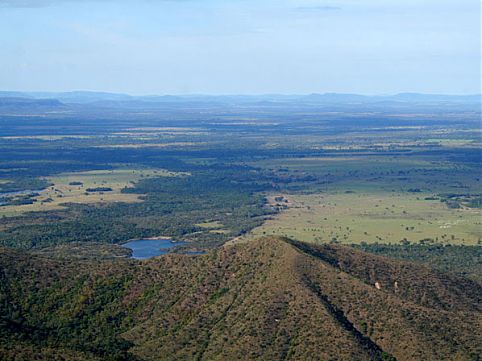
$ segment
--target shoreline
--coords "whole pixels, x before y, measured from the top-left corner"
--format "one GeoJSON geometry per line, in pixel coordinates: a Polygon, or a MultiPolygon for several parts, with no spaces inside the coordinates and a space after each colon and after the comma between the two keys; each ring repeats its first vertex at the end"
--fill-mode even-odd
{"type": "Polygon", "coordinates": [[[155,237],[137,238],[130,239],[123,242],[117,243],[119,245],[123,245],[130,242],[134,241],[145,240],[153,240],[151,241],[158,240],[169,240],[174,243],[177,243],[181,241],[172,241],[172,237],[168,236],[155,236],[155,237]]]}

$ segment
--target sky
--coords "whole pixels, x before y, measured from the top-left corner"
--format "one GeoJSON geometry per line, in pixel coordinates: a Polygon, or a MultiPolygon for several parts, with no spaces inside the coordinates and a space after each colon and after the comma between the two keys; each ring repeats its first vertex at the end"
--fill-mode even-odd
{"type": "Polygon", "coordinates": [[[37,91],[58,91],[87,90],[121,92],[137,95],[160,94],[300,94],[331,92],[371,94],[392,94],[403,92],[458,94],[481,94],[481,19],[480,0],[0,0],[0,90],[37,91]]]}

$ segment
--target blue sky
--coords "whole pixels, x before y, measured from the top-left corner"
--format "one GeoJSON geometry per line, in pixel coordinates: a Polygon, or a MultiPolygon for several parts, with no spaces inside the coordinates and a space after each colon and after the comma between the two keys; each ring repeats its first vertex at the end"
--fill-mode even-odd
{"type": "Polygon", "coordinates": [[[236,94],[338,92],[370,94],[388,94],[407,91],[431,93],[461,94],[480,93],[480,0],[134,0],[0,0],[0,89],[41,91],[94,90],[124,92],[134,94],[236,94]]]}

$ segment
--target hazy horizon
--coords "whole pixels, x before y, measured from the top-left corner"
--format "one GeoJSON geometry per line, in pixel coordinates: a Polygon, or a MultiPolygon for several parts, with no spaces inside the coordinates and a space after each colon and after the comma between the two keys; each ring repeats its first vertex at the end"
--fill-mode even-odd
{"type": "Polygon", "coordinates": [[[332,92],[328,91],[324,92],[298,93],[157,93],[135,93],[116,91],[93,90],[77,89],[58,91],[32,90],[22,90],[0,89],[0,98],[3,93],[20,93],[32,95],[33,94],[71,94],[75,93],[96,94],[103,94],[120,95],[132,97],[161,97],[165,96],[180,97],[194,97],[198,96],[203,97],[245,97],[267,97],[271,96],[290,97],[317,95],[337,95],[346,96],[383,97],[392,97],[402,95],[442,96],[465,97],[478,96],[482,96],[482,93],[453,94],[443,93],[428,93],[407,91],[392,93],[373,93],[369,94],[365,93],[341,92],[332,92]]]}

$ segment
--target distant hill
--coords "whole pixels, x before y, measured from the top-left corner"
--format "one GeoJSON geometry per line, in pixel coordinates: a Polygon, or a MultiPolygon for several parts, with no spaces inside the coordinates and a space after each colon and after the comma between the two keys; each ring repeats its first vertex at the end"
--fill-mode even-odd
{"type": "Polygon", "coordinates": [[[367,103],[390,102],[428,103],[437,102],[471,103],[481,103],[481,95],[446,95],[430,94],[408,93],[402,93],[394,95],[380,96],[369,96],[354,94],[326,93],[324,94],[312,94],[301,98],[301,100],[310,102],[321,103],[367,103]]]}
{"type": "Polygon", "coordinates": [[[31,96],[38,98],[45,98],[45,97],[58,99],[63,102],[68,103],[78,103],[80,104],[93,102],[98,101],[127,101],[132,100],[135,98],[128,95],[124,94],[101,92],[81,91],[74,91],[70,92],[61,92],[57,93],[43,92],[39,92],[27,93],[31,96]]]}
{"type": "Polygon", "coordinates": [[[264,238],[245,244],[221,248],[199,256],[168,255],[141,262],[129,260],[107,261],[85,261],[47,258],[4,249],[0,251],[0,359],[73,360],[445,360],[479,360],[482,340],[478,331],[482,322],[480,301],[481,285],[466,279],[445,274],[414,263],[388,259],[341,246],[327,245],[318,247],[278,238],[264,238]]]}
{"type": "Polygon", "coordinates": [[[481,95],[453,95],[431,94],[407,93],[401,93],[394,96],[393,97],[395,100],[411,102],[411,101],[426,102],[473,102],[480,103],[482,99],[481,95]]]}
{"type": "Polygon", "coordinates": [[[0,97],[0,108],[25,108],[48,107],[58,107],[63,105],[59,100],[55,99],[36,99],[32,98],[12,97],[0,97]]]}
{"type": "Polygon", "coordinates": [[[89,104],[94,103],[99,106],[115,107],[124,106],[140,107],[144,106],[149,107],[156,103],[163,104],[183,104],[188,103],[211,104],[263,104],[267,105],[282,104],[307,104],[330,105],[356,104],[397,103],[460,103],[480,104],[482,95],[444,95],[409,93],[381,96],[370,96],[355,94],[331,93],[303,95],[284,95],[276,94],[254,95],[205,95],[201,94],[185,95],[161,95],[133,96],[126,94],[118,93],[83,91],[61,92],[18,92],[0,91],[0,98],[12,97],[16,98],[55,99],[67,104],[89,104]]]}
{"type": "Polygon", "coordinates": [[[13,91],[0,91],[0,98],[34,98],[34,97],[27,94],[28,93],[13,91]]]}

